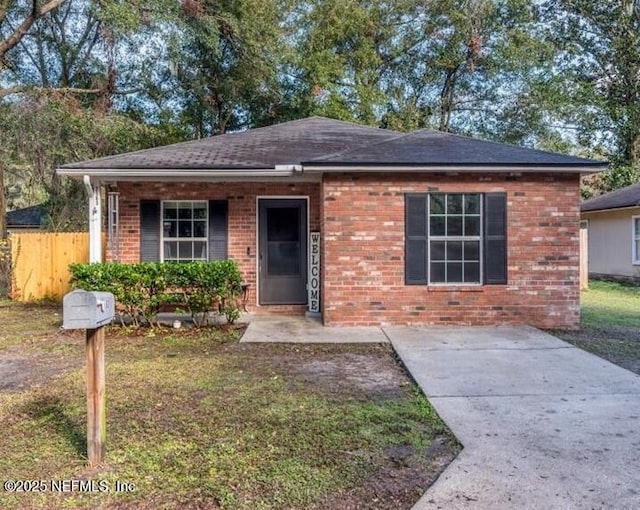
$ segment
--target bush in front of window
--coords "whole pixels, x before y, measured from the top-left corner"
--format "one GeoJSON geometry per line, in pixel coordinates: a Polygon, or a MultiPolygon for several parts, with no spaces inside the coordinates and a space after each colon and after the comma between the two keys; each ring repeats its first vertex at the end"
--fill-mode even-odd
{"type": "Polygon", "coordinates": [[[91,291],[113,292],[117,303],[117,311],[123,324],[124,315],[130,317],[135,328],[145,324],[152,326],[158,326],[157,315],[163,305],[172,305],[189,313],[196,326],[207,325],[211,311],[225,316],[229,323],[233,323],[240,315],[238,301],[242,288],[242,277],[235,261],[229,260],[207,262],[165,263],[146,262],[133,264],[111,263],[71,264],[69,268],[71,275],[70,282],[73,288],[91,291]]]}

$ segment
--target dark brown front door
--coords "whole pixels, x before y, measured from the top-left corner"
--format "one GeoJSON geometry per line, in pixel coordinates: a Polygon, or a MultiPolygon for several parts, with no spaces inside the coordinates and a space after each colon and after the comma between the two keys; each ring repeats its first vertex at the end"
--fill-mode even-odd
{"type": "Polygon", "coordinates": [[[261,305],[278,304],[307,304],[307,202],[303,199],[259,199],[259,255],[259,301],[261,305]]]}

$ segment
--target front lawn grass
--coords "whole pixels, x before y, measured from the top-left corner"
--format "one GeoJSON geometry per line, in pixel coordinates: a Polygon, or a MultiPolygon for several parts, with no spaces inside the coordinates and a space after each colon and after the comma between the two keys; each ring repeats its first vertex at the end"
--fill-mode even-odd
{"type": "Polygon", "coordinates": [[[581,326],[580,331],[553,331],[557,336],[581,348],[637,373],[640,374],[640,286],[616,282],[591,280],[589,284],[589,289],[581,291],[581,326]]]}
{"type": "Polygon", "coordinates": [[[592,280],[589,284],[589,288],[581,292],[581,324],[583,328],[602,329],[614,327],[640,328],[640,286],[636,285],[617,282],[592,280]]]}
{"type": "MultiPolygon", "coordinates": [[[[157,330],[147,337],[112,328],[107,331],[107,450],[105,466],[93,470],[86,467],[86,418],[84,368],[71,367],[44,381],[35,377],[31,387],[0,392],[0,480],[44,480],[49,488],[43,493],[0,493],[0,508],[212,508],[235,509],[301,508],[410,508],[460,448],[426,399],[397,365],[390,347],[374,345],[250,345],[237,343],[241,329],[157,330]],[[369,383],[348,381],[349,373],[318,372],[304,367],[333,366],[346,356],[370,361],[369,383]],[[110,492],[51,492],[49,480],[106,480],[110,492]],[[136,490],[115,492],[115,482],[132,483],[136,490]],[[378,386],[380,373],[393,374],[390,383],[378,386]]],[[[58,356],[84,358],[84,344],[82,334],[50,331],[46,341],[38,329],[39,343],[58,356]],[[67,347],[51,350],[56,343],[67,347]]],[[[0,321],[10,315],[13,322],[25,309],[14,305],[0,308],[0,321]]],[[[15,350],[14,340],[0,354],[15,350]]],[[[16,324],[10,338],[20,335],[16,324]]]]}

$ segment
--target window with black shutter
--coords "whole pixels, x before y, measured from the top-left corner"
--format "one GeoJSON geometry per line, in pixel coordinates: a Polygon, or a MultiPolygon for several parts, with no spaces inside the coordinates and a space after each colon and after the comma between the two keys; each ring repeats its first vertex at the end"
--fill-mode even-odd
{"type": "Polygon", "coordinates": [[[430,193],[426,194],[407,194],[405,198],[405,280],[407,285],[444,284],[503,284],[507,283],[506,210],[506,193],[430,193]]]}
{"type": "Polygon", "coordinates": [[[218,260],[227,258],[228,218],[227,200],[193,201],[171,201],[143,200],[140,204],[140,227],[141,261],[177,261],[218,260]]]}

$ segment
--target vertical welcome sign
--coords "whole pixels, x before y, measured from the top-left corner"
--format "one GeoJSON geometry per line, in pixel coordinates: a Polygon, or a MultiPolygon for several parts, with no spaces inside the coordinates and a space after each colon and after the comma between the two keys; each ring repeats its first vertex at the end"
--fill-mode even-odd
{"type": "Polygon", "coordinates": [[[310,254],[309,277],[308,291],[309,293],[309,312],[316,313],[320,313],[320,232],[310,232],[310,254]]]}

